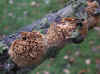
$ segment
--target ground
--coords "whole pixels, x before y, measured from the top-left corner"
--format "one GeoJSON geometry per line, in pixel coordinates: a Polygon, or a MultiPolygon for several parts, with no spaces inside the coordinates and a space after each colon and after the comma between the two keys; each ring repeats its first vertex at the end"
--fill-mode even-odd
{"type": "MultiPolygon", "coordinates": [[[[97,68],[96,68],[98,64],[100,64],[100,32],[97,30],[91,30],[88,34],[88,35],[84,42],[80,44],[67,44],[59,53],[55,58],[51,58],[46,60],[34,70],[28,73],[31,74],[82,74],[81,72],[85,72],[84,74],[96,74],[97,72],[97,68]]],[[[64,7],[65,2],[68,2],[65,0],[32,0],[0,0],[0,37],[4,36],[2,35],[7,35],[11,33],[16,32],[16,30],[26,25],[30,24],[36,20],[40,18],[41,18],[48,13],[57,11],[59,9],[64,7]]]]}

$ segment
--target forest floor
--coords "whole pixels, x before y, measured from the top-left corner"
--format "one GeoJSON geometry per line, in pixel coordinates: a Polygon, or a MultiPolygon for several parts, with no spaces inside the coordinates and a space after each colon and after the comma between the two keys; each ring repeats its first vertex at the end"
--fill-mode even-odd
{"type": "MultiPolygon", "coordinates": [[[[55,58],[51,58],[46,60],[39,66],[34,70],[28,73],[31,74],[84,74],[100,74],[96,72],[100,70],[100,30],[94,29],[96,30],[91,30],[88,34],[88,35],[84,42],[80,44],[67,44],[59,53],[55,58]]],[[[0,0],[0,38],[2,38],[4,36],[17,31],[20,28],[29,24],[31,24],[36,20],[41,18],[48,13],[57,11],[58,9],[63,8],[65,3],[66,3],[66,0],[0,0]]]]}

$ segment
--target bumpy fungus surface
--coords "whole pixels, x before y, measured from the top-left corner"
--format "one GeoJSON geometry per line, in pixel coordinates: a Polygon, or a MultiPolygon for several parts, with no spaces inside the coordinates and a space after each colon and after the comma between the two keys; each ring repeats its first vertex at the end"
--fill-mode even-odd
{"type": "MultiPolygon", "coordinates": [[[[47,34],[43,35],[45,34],[41,34],[38,32],[22,32],[21,35],[20,39],[16,39],[12,44],[9,51],[9,54],[11,58],[19,67],[23,67],[28,66],[35,64],[36,65],[40,64],[42,60],[46,55],[49,49],[49,48],[56,47],[58,48],[63,46],[69,41],[66,41],[72,38],[73,38],[73,34],[75,33],[80,34],[79,37],[80,35],[83,39],[87,34],[88,30],[88,26],[87,23],[89,23],[85,20],[86,21],[80,21],[79,19],[75,18],[62,18],[59,22],[55,22],[52,24],[51,24],[49,29],[48,30],[47,34]]],[[[74,36],[74,38],[76,37],[77,39],[77,36],[74,36]]]]}
{"type": "Polygon", "coordinates": [[[46,43],[44,39],[44,36],[42,35],[38,32],[22,32],[21,34],[21,38],[17,40],[14,41],[11,46],[9,52],[9,54],[11,58],[18,66],[22,67],[29,66],[33,64],[39,64],[41,60],[42,60],[44,55],[46,52],[45,48],[46,50],[46,43]]]}
{"type": "Polygon", "coordinates": [[[100,8],[97,2],[96,1],[90,2],[88,0],[87,4],[88,4],[86,8],[85,9],[88,14],[88,17],[86,21],[85,20],[86,24],[87,22],[88,28],[92,28],[98,25],[99,22],[100,24],[100,15],[99,17],[100,13],[100,8]]]}
{"type": "Polygon", "coordinates": [[[95,10],[96,12],[96,8],[99,8],[99,4],[95,1],[92,2],[88,1],[87,0],[87,5],[86,10],[88,14],[89,15],[90,15],[94,13],[95,10]]]}
{"type": "Polygon", "coordinates": [[[76,30],[77,26],[75,20],[72,18],[65,18],[67,19],[61,18],[63,19],[59,22],[56,22],[50,25],[50,28],[48,29],[47,36],[46,36],[48,41],[48,45],[53,46],[61,46],[59,45],[63,44],[64,41],[71,38],[72,37],[72,33],[76,30]]]}
{"type": "Polygon", "coordinates": [[[43,35],[38,32],[22,32],[21,35],[20,39],[16,39],[12,44],[9,51],[9,54],[12,60],[20,67],[21,67],[29,66],[33,64],[37,65],[35,64],[40,64],[41,60],[45,57],[44,56],[50,47],[54,46],[58,47],[62,45],[64,41],[71,38],[73,30],[74,32],[77,27],[75,20],[71,18],[66,19],[68,18],[65,19],[63,19],[59,22],[60,23],[56,22],[50,25],[50,29],[49,27],[48,31],[46,35],[43,35]]]}

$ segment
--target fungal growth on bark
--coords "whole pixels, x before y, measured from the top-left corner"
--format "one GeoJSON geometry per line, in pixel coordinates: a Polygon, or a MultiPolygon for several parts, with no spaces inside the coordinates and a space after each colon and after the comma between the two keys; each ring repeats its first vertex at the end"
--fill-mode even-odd
{"type": "Polygon", "coordinates": [[[85,9],[88,15],[88,17],[86,21],[85,19],[85,23],[87,23],[89,29],[94,27],[98,25],[99,22],[100,24],[100,15],[99,17],[100,13],[100,9],[99,4],[95,1],[87,1],[87,7],[85,9]]]}
{"type": "Polygon", "coordinates": [[[72,35],[72,33],[75,32],[76,28],[77,30],[77,26],[74,18],[65,18],[67,19],[63,18],[60,20],[62,21],[56,22],[50,25],[50,28],[49,28],[46,36],[48,41],[48,45],[53,46],[60,46],[62,42],[62,45],[66,39],[67,40],[71,38],[72,38],[73,33],[72,35]]]}
{"type": "Polygon", "coordinates": [[[28,66],[35,64],[35,65],[40,64],[46,54],[46,53],[48,50],[50,48],[54,46],[59,48],[60,47],[65,45],[69,39],[76,37],[77,36],[72,36],[74,35],[73,33],[78,32],[77,33],[80,32],[80,31],[77,32],[78,28],[79,24],[78,23],[79,19],[73,18],[61,18],[63,19],[59,22],[60,23],[56,22],[50,25],[50,29],[49,27],[47,34],[42,34],[38,32],[23,32],[22,31],[21,36],[20,38],[15,40],[12,44],[9,50],[9,54],[11,58],[19,67],[23,67],[28,66]]]}
{"type": "Polygon", "coordinates": [[[87,5],[86,10],[89,16],[90,15],[95,15],[93,14],[94,12],[95,10],[96,12],[96,8],[99,8],[99,4],[95,1],[87,1],[87,5]]]}
{"type": "MultiPolygon", "coordinates": [[[[88,29],[92,27],[95,27],[99,22],[100,17],[100,12],[97,11],[97,7],[98,8],[95,4],[95,3],[91,5],[91,3],[88,3],[88,5],[86,9],[86,11],[88,14],[88,18],[86,19],[80,19],[72,17],[73,18],[61,18],[61,20],[53,22],[48,29],[47,33],[46,34],[42,34],[39,32],[23,32],[22,31],[21,36],[18,40],[17,38],[15,41],[14,40],[9,50],[9,53],[10,57],[14,63],[15,62],[19,67],[23,67],[33,65],[33,64],[36,65],[40,64],[43,59],[46,55],[49,50],[49,48],[56,47],[58,48],[63,46],[69,41],[67,40],[72,40],[73,43],[81,43],[85,38],[88,32],[88,29]],[[99,13],[99,16],[96,15],[98,15],[99,13]],[[91,6],[93,7],[90,7],[91,6]]],[[[57,48],[56,51],[58,51],[57,48]]],[[[51,50],[53,50],[52,48],[51,50]]]]}
{"type": "Polygon", "coordinates": [[[46,52],[46,44],[44,36],[38,32],[22,32],[21,34],[21,38],[17,40],[14,41],[11,46],[9,52],[9,54],[11,58],[17,65],[21,67],[25,66],[29,66],[33,64],[39,64],[43,57],[46,52]]]}

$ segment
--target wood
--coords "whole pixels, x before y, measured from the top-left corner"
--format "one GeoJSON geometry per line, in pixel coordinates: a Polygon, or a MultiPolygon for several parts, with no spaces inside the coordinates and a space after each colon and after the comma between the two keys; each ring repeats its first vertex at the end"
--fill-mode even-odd
{"type": "MultiPolygon", "coordinates": [[[[15,42],[12,44],[11,48],[10,48],[11,50],[9,50],[9,54],[11,54],[10,56],[12,56],[13,57],[12,54],[13,52],[11,50],[13,50],[15,46],[13,44],[15,44],[17,42],[16,38],[21,38],[23,35],[20,36],[21,33],[20,32],[25,33],[21,31],[26,31],[27,33],[30,33],[30,31],[32,31],[32,29],[37,28],[39,30],[41,29],[41,26],[46,28],[45,29],[47,29],[47,27],[46,27],[47,25],[44,23],[49,22],[50,23],[54,22],[55,20],[57,20],[58,17],[63,17],[63,16],[71,16],[74,12],[75,9],[73,9],[73,6],[71,4],[66,7],[65,8],[58,11],[58,12],[49,14],[40,20],[39,20],[34,23],[32,25],[30,25],[24,28],[23,28],[22,29],[18,31],[19,32],[13,35],[11,37],[8,36],[8,37],[5,38],[2,40],[6,44],[10,46],[10,44],[15,40],[15,42]],[[36,26],[36,24],[40,24],[40,26],[36,26]],[[44,20],[47,20],[44,22],[44,20]],[[70,11],[69,8],[70,8],[70,11]],[[61,15],[61,16],[58,15],[61,15]],[[41,24],[43,24],[41,25],[41,24]],[[69,14],[70,13],[70,14],[69,14]],[[13,38],[12,38],[13,37],[13,38]]],[[[48,43],[50,43],[49,46],[46,46],[46,47],[48,47],[48,52],[51,48],[57,48],[57,46],[59,46],[59,42],[57,42],[58,44],[56,45],[55,41],[53,43],[51,42],[51,43],[49,41],[52,41],[52,40],[49,40],[49,38],[51,38],[52,39],[51,37],[53,36],[52,34],[54,34],[54,33],[50,33],[50,32],[52,32],[52,31],[54,32],[53,30],[55,30],[55,32],[58,32],[58,30],[60,30],[60,29],[65,29],[66,30],[66,27],[63,27],[63,25],[61,26],[56,25],[56,28],[54,27],[54,24],[53,24],[50,27],[51,29],[50,31],[47,32],[47,36],[46,37],[47,37],[47,40],[46,39],[48,45],[48,43]],[[50,35],[51,37],[48,37],[50,35]],[[50,44],[52,43],[53,45],[50,44]],[[52,30],[52,29],[54,29],[52,30]],[[57,29],[58,28],[58,29],[57,29]],[[50,33],[50,34],[49,34],[50,33]]],[[[63,45],[61,45],[61,47],[59,47],[60,48],[63,47],[68,42],[70,42],[68,41],[70,39],[66,40],[66,32],[63,31],[60,32],[61,42],[64,40],[64,43],[62,43],[63,45]],[[65,34],[64,34],[65,33],[65,34]],[[63,35],[62,35],[63,34],[63,35]],[[64,39],[65,39],[65,40],[64,39]]],[[[85,24],[86,26],[82,26],[82,31],[81,30],[79,31],[81,34],[82,35],[84,34],[87,35],[87,25],[86,24],[88,24],[88,21],[84,23],[83,21],[82,24],[85,24]],[[86,31],[85,31],[86,30],[86,31]]],[[[72,21],[72,19],[71,20],[70,19],[63,19],[68,21],[69,20],[69,21],[72,21]]],[[[19,43],[21,42],[19,40],[17,44],[20,46],[19,43]]],[[[59,39],[59,36],[58,36],[59,34],[57,34],[57,39],[59,39]]],[[[77,24],[77,22],[74,22],[75,24],[77,24]]],[[[56,41],[59,41],[55,39],[56,41]]],[[[18,64],[18,62],[15,63],[18,64]]],[[[21,64],[19,64],[19,67],[21,64]]],[[[26,65],[29,65],[29,64],[26,64],[26,65]]],[[[16,68],[16,66],[13,67],[16,68]]],[[[37,64],[39,65],[40,63],[37,64]]],[[[71,37],[69,36],[69,38],[71,37]]],[[[75,40],[76,37],[74,39],[75,40]]],[[[43,47],[45,47],[45,45],[43,47]]],[[[30,65],[34,63],[32,63],[30,65]]],[[[87,19],[85,20],[86,21],[87,19]]],[[[42,43],[45,44],[45,43],[42,43]]],[[[58,51],[58,50],[55,50],[58,51]]],[[[67,30],[69,30],[67,29],[67,30]]],[[[86,38],[84,37],[84,38],[86,38]]],[[[22,40],[20,39],[20,40],[22,40]]],[[[15,61],[13,60],[15,62],[15,61]]],[[[63,22],[63,21],[62,21],[63,22]]],[[[64,21],[65,22],[65,21],[64,21]]],[[[55,34],[56,34],[56,33],[55,34]]],[[[34,36],[34,35],[33,35],[34,36]]],[[[83,37],[83,36],[82,36],[83,37]]],[[[68,37],[67,38],[68,38],[68,37]]],[[[18,49],[18,48],[17,48],[18,49]]],[[[16,56],[16,55],[15,55],[16,56]]],[[[33,56],[33,55],[32,55],[33,56]]],[[[43,57],[43,56],[42,56],[43,57]]]]}

